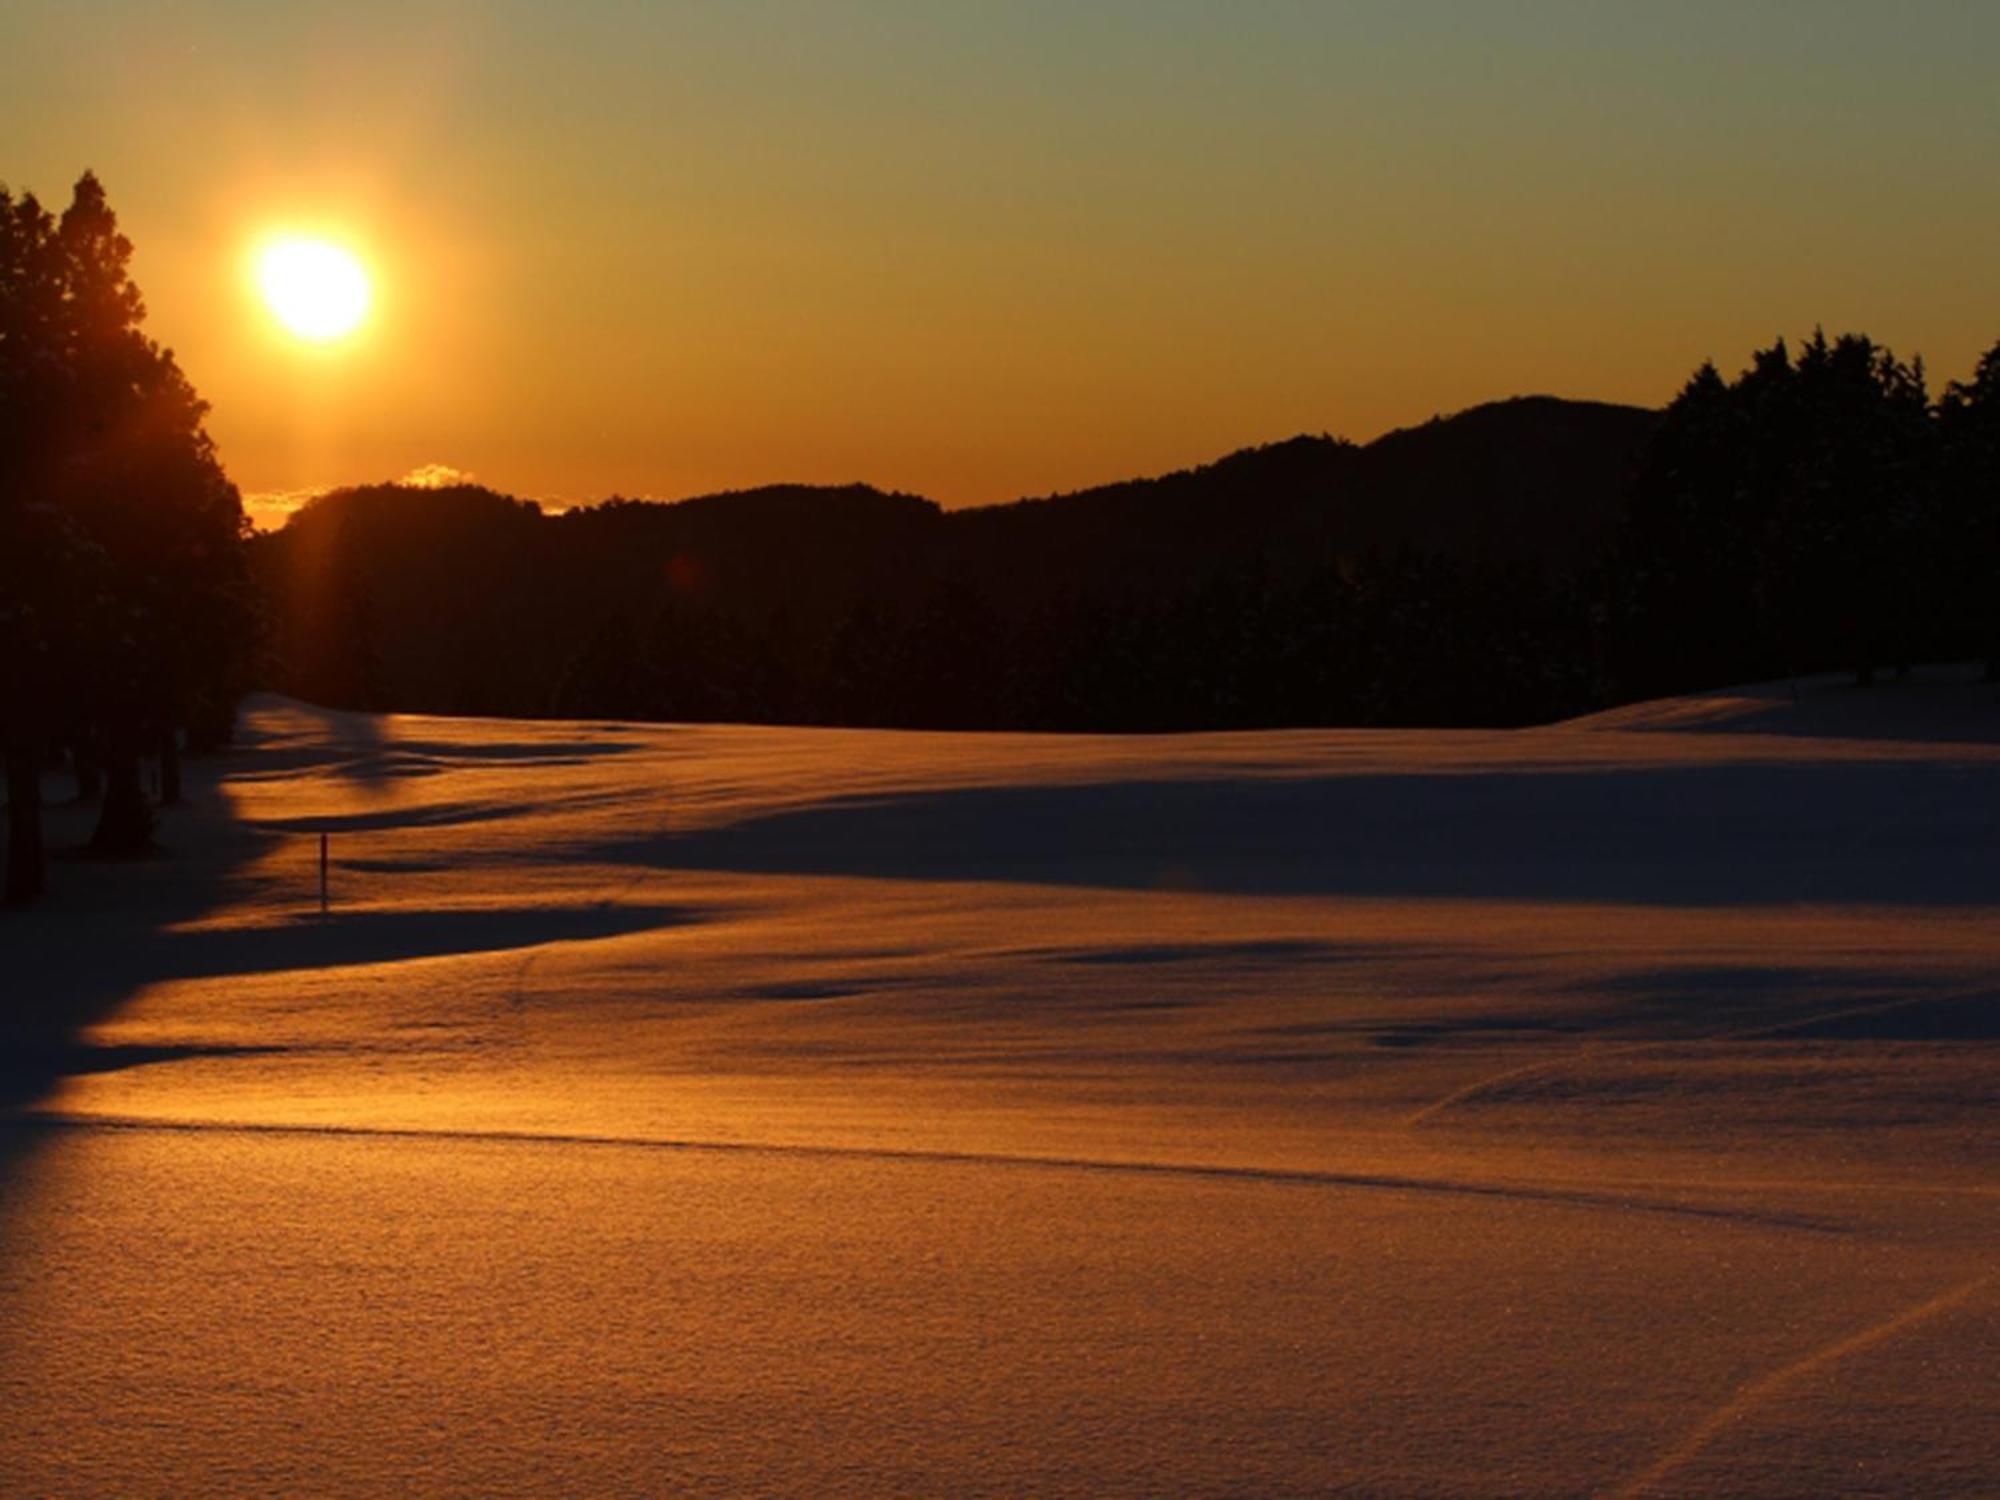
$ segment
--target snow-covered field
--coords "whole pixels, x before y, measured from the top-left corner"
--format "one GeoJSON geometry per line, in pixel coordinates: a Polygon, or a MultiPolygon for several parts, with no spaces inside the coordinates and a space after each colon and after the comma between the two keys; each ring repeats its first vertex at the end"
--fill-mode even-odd
{"type": "MultiPolygon", "coordinates": [[[[1301,732],[1118,739],[373,718],[259,700],[240,751],[194,768],[195,798],[162,826],[170,857],[131,865],[58,860],[49,904],[0,918],[0,1488],[9,1493],[1591,1494],[1993,1494],[2000,1479],[2000,721],[1992,689],[1939,676],[1863,692],[1822,683],[1682,700],[1519,733],[1301,732]],[[331,831],[331,912],[317,910],[318,831],[331,831]]],[[[82,839],[82,815],[52,808],[57,843],[82,839]]]]}

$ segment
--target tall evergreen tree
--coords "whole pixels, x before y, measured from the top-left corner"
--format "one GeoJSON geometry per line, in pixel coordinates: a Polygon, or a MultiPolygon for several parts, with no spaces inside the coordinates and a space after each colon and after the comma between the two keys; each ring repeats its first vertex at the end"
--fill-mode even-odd
{"type": "MultiPolygon", "coordinates": [[[[240,498],[224,474],[202,425],[206,409],[168,351],[143,334],[144,302],[128,273],[132,251],[95,176],[85,174],[61,218],[53,219],[31,198],[0,197],[0,391],[6,415],[0,426],[0,523],[9,541],[0,605],[10,664],[0,714],[7,740],[10,781],[27,790],[29,760],[38,768],[57,734],[90,741],[101,754],[106,780],[95,847],[125,853],[149,842],[152,814],[140,784],[139,758],[152,751],[171,764],[184,730],[211,737],[247,681],[252,617],[242,549],[246,528],[240,498]]],[[[26,900],[39,888],[39,840],[24,829],[11,842],[9,895],[26,900]]]]}
{"type": "Polygon", "coordinates": [[[1750,398],[1766,400],[1791,377],[1789,359],[1781,343],[1758,356],[1757,386],[1745,391],[1753,376],[1733,388],[1709,362],[1697,371],[1664,413],[1636,482],[1620,543],[1622,688],[1636,694],[1672,691],[1710,680],[1766,633],[1767,604],[1759,575],[1767,523],[1751,473],[1753,428],[1744,411],[1750,398]]]}
{"type": "Polygon", "coordinates": [[[1937,484],[1937,443],[1920,364],[1905,364],[1864,336],[1849,334],[1832,341],[1817,332],[1794,359],[1782,340],[1759,352],[1733,384],[1705,365],[1669,407],[1643,462],[1618,550],[1620,689],[1628,696],[1647,696],[1745,678],[1842,666],[1866,681],[1881,665],[1907,665],[1928,640],[1921,600],[1936,562],[1925,542],[1937,484]]]}
{"type": "Polygon", "coordinates": [[[1928,506],[1933,438],[1922,372],[1860,334],[1847,334],[1832,343],[1816,333],[1797,363],[1793,429],[1784,434],[1777,555],[1786,561],[1785,624],[1790,657],[1820,665],[1845,665],[1863,682],[1888,662],[1908,663],[1915,633],[1913,596],[1919,560],[1912,555],[1920,516],[1928,506]]]}
{"type": "Polygon", "coordinates": [[[112,602],[95,620],[89,687],[103,747],[106,789],[94,845],[108,852],[130,851],[149,841],[151,818],[138,780],[140,756],[174,741],[197,711],[213,715],[212,697],[233,697],[247,660],[250,614],[241,550],[245,527],[240,498],[224,474],[202,424],[207,410],[168,351],[140,331],[146,307],[128,272],[132,251],[96,178],[86,173],[57,227],[67,293],[69,356],[78,383],[67,430],[63,503],[107,556],[112,602]]]}
{"type": "Polygon", "coordinates": [[[58,331],[63,296],[54,220],[31,194],[16,198],[0,187],[0,750],[4,751],[9,812],[5,899],[12,905],[32,900],[42,890],[41,771],[51,751],[61,683],[73,663],[65,659],[65,647],[74,643],[74,600],[65,587],[73,584],[86,548],[72,523],[52,502],[56,452],[50,436],[68,395],[69,377],[58,331]]]}
{"type": "Polygon", "coordinates": [[[1950,613],[1953,625],[1985,662],[1988,679],[2000,681],[2000,342],[1981,358],[1972,381],[1951,383],[1939,405],[1943,471],[1936,527],[1936,552],[1949,561],[1950,613]]]}

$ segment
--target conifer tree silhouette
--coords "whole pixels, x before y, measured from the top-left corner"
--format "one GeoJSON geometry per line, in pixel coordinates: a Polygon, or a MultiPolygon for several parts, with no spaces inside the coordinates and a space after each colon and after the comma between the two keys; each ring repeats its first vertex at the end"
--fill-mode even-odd
{"type": "Polygon", "coordinates": [[[7,562],[0,583],[0,625],[10,666],[1,693],[10,790],[9,900],[29,900],[40,890],[39,785],[41,767],[58,740],[93,746],[105,777],[94,847],[110,854],[136,851],[150,842],[153,815],[141,785],[140,757],[161,754],[163,790],[177,792],[180,736],[201,742],[220,737],[250,674],[253,614],[243,551],[247,522],[202,424],[207,409],[168,351],[142,333],[145,304],[129,273],[132,252],[98,179],[86,172],[61,217],[51,217],[32,196],[0,197],[0,392],[7,415],[0,436],[1,517],[7,562]]]}
{"type": "Polygon", "coordinates": [[[1981,358],[1972,381],[1951,383],[1939,405],[1944,479],[1936,526],[1937,550],[1953,564],[1949,574],[1952,615],[1984,660],[1987,679],[2000,681],[2000,342],[1981,358]]]}

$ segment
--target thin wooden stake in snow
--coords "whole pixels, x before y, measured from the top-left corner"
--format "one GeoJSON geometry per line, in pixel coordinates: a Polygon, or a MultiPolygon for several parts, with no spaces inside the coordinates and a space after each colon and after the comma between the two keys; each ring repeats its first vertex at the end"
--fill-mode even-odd
{"type": "Polygon", "coordinates": [[[326,915],[329,908],[328,877],[329,857],[329,834],[323,830],[319,837],[319,884],[320,906],[322,915],[326,915]]]}

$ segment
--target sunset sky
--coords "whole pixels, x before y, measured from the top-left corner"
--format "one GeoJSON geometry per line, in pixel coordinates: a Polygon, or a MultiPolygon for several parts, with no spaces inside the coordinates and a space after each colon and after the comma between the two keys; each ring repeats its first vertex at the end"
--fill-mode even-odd
{"type": "Polygon", "coordinates": [[[1860,327],[1951,378],[2000,335],[1999,7],[1977,4],[1092,3],[751,0],[723,4],[141,3],[10,0],[0,24],[0,178],[59,203],[82,168],[96,169],[134,240],[151,323],[214,406],[210,430],[246,493],[290,492],[448,464],[512,492],[574,501],[617,492],[665,497],[776,480],[867,481],[970,504],[1168,469],[1306,429],[1359,438],[1510,392],[1662,403],[1704,356],[1732,366],[1773,334],[1860,327]],[[256,300],[250,257],[272,232],[323,234],[353,249],[374,278],[374,307],[359,336],[323,349],[294,338],[256,300]]]}

